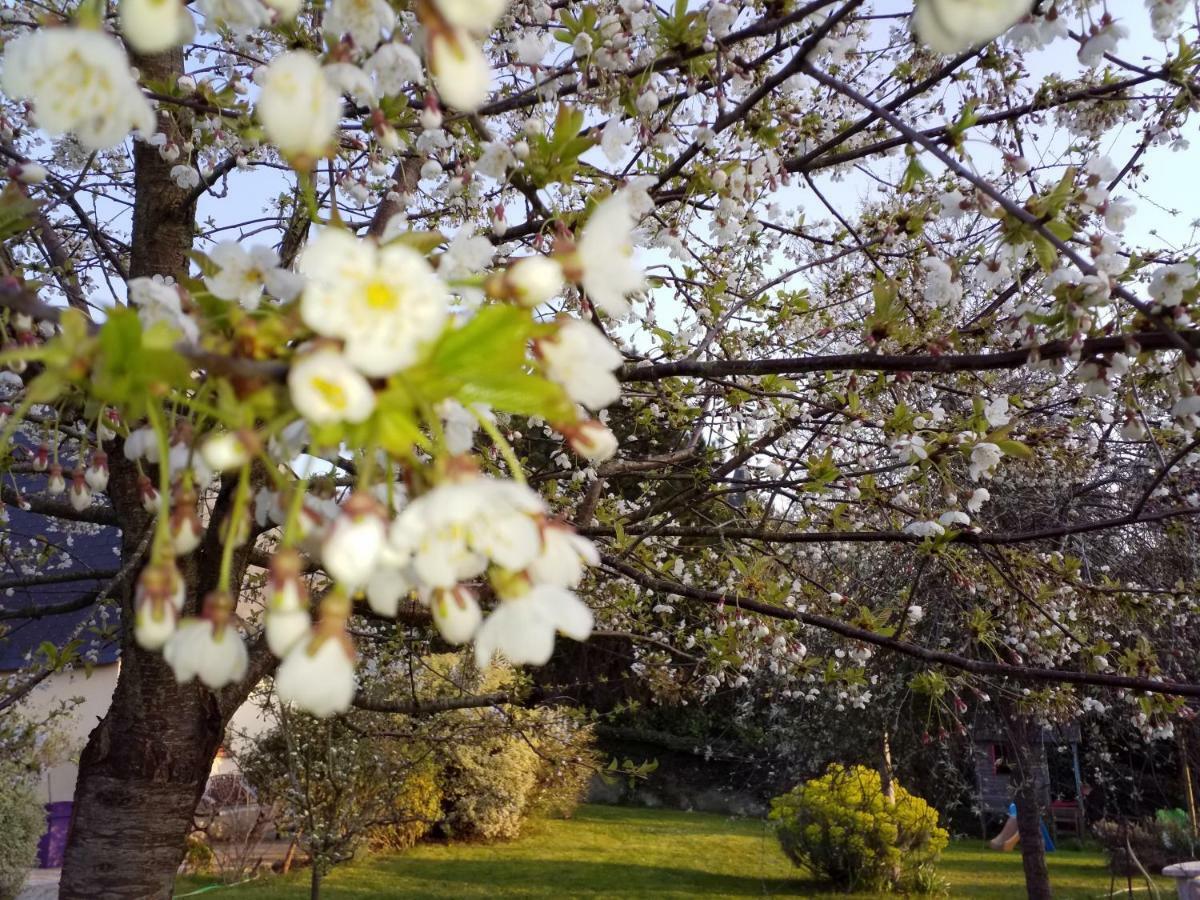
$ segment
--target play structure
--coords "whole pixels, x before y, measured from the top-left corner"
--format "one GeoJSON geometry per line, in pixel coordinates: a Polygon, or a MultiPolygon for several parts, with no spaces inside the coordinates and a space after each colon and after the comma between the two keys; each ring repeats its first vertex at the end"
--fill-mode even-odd
{"type": "MultiPolygon", "coordinates": [[[[1043,729],[1039,736],[1033,774],[1042,807],[1048,814],[1048,821],[1042,823],[1043,839],[1048,850],[1053,848],[1056,839],[1065,834],[1083,837],[1085,826],[1082,799],[1084,795],[1078,752],[1080,737],[1078,725],[1070,725],[1043,729]]],[[[1003,729],[993,722],[977,722],[972,730],[974,763],[980,801],[981,835],[987,840],[997,820],[1005,820],[1002,829],[988,843],[995,850],[1011,850],[1019,842],[1012,796],[1012,748],[1003,729]]]]}
{"type": "MultiPolygon", "coordinates": [[[[1009,805],[1008,812],[1008,817],[1000,833],[988,842],[991,849],[999,851],[1010,851],[1014,849],[1020,840],[1016,815],[1016,807],[1014,803],[1009,805]]],[[[1056,849],[1054,842],[1046,825],[1043,820],[1041,827],[1043,842],[1047,852],[1052,852],[1056,849]]]]}

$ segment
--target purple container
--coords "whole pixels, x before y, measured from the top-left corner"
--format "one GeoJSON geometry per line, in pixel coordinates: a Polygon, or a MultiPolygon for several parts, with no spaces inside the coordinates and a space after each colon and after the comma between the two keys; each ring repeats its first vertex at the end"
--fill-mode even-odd
{"type": "Polygon", "coordinates": [[[73,803],[70,800],[46,804],[47,818],[47,829],[38,843],[38,863],[41,868],[57,868],[62,867],[69,829],[73,803]]]}

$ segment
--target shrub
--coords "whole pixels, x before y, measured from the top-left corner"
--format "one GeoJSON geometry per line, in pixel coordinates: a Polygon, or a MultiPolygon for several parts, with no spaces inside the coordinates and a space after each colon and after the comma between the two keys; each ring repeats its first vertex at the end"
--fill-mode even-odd
{"type": "Polygon", "coordinates": [[[408,769],[397,785],[392,805],[396,821],[372,828],[368,834],[368,848],[373,851],[398,851],[410,848],[423,838],[441,816],[443,796],[436,766],[429,756],[408,769]]]}
{"type": "Polygon", "coordinates": [[[38,841],[46,826],[45,814],[42,806],[37,800],[29,771],[6,760],[0,760],[0,900],[12,900],[20,890],[30,868],[34,865],[38,841]]]}
{"type": "Polygon", "coordinates": [[[1093,825],[1093,833],[1106,852],[1110,869],[1119,876],[1138,876],[1144,872],[1157,873],[1165,866],[1195,858],[1195,850],[1186,813],[1181,810],[1159,810],[1155,819],[1123,822],[1103,820],[1093,825]]]}
{"type": "Polygon", "coordinates": [[[848,890],[883,892],[894,890],[928,892],[938,886],[934,871],[938,857],[949,841],[948,832],[938,826],[938,813],[924,801],[896,785],[894,803],[885,798],[878,772],[862,766],[847,768],[834,763],[822,777],[810,781],[773,800],[770,818],[777,822],[777,834],[785,854],[798,866],[803,866],[817,876],[848,890]]]}
{"type": "Polygon", "coordinates": [[[537,783],[540,758],[530,744],[516,737],[501,733],[481,740],[455,742],[445,747],[439,755],[442,774],[444,816],[442,826],[446,836],[489,840],[514,838],[519,834],[537,783]]]}
{"type": "Polygon", "coordinates": [[[529,814],[535,817],[568,819],[586,797],[593,775],[603,768],[600,755],[596,752],[594,729],[589,725],[583,725],[573,716],[564,711],[547,709],[538,711],[543,731],[536,745],[540,760],[535,784],[529,805],[529,814]]]}

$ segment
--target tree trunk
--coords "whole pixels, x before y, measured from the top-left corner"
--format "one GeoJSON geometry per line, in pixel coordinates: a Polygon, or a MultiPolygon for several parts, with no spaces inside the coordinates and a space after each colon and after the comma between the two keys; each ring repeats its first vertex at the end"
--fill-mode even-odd
{"type": "Polygon", "coordinates": [[[1008,716],[1008,729],[1013,750],[1012,783],[1017,813],[1017,821],[1028,900],[1050,900],[1052,892],[1046,861],[1042,829],[1038,776],[1041,753],[1037,727],[1026,715],[1016,712],[1008,716]]]}
{"type": "Polygon", "coordinates": [[[311,869],[310,892],[310,900],[319,900],[321,885],[321,868],[314,857],[311,869]]]}
{"type": "MultiPolygon", "coordinates": [[[[124,627],[118,680],[110,710],[89,737],[81,759],[59,896],[65,900],[122,900],[126,898],[170,898],[195,808],[203,792],[228,719],[254,683],[238,685],[219,698],[195,682],[180,686],[159,654],[145,651],[132,639],[132,577],[121,596],[124,627]]],[[[154,146],[138,141],[134,149],[136,190],[132,228],[131,277],[186,274],[196,210],[170,176],[171,164],[163,160],[154,146]]],[[[136,488],[137,470],[119,451],[110,454],[111,473],[109,494],[122,525],[122,560],[129,561],[139,550],[151,520],[141,507],[136,488]]],[[[194,614],[203,595],[214,587],[221,553],[215,527],[198,550],[180,564],[188,588],[186,612],[194,614]]],[[[181,50],[134,60],[146,78],[172,82],[183,70],[181,50]]],[[[191,130],[190,116],[165,107],[158,113],[159,127],[175,141],[191,130]]],[[[235,584],[243,574],[246,552],[240,552],[235,570],[235,584]]],[[[229,490],[217,501],[220,512],[229,490]]]]}

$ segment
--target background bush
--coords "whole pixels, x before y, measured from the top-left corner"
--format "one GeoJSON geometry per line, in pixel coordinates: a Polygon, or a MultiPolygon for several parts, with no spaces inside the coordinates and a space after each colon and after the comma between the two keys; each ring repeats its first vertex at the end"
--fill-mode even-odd
{"type": "Polygon", "coordinates": [[[0,900],[12,900],[20,890],[28,872],[35,862],[38,841],[46,826],[45,812],[35,793],[32,772],[11,760],[0,758],[0,900]]]}
{"type": "Polygon", "coordinates": [[[423,838],[441,817],[443,796],[437,766],[431,757],[427,756],[408,768],[397,784],[391,803],[392,822],[372,827],[367,834],[368,848],[373,851],[398,851],[410,848],[423,838]]]}
{"type": "Polygon", "coordinates": [[[533,748],[518,737],[500,732],[484,740],[454,742],[438,753],[443,791],[443,816],[441,826],[443,833],[452,838],[509,839],[518,836],[534,795],[541,760],[533,748]]]}
{"type": "Polygon", "coordinates": [[[1196,846],[1192,838],[1187,813],[1178,809],[1172,810],[1162,809],[1151,819],[1117,821],[1105,819],[1093,825],[1093,833],[1104,848],[1110,869],[1117,875],[1137,877],[1145,871],[1155,875],[1166,866],[1195,858],[1196,846]]]}
{"type": "MultiPolygon", "coordinates": [[[[239,764],[262,804],[278,804],[280,829],[299,834],[304,848],[332,865],[349,858],[357,848],[394,851],[406,849],[431,833],[450,839],[495,840],[515,838],[531,816],[569,816],[584,796],[592,774],[601,769],[591,727],[575,712],[559,707],[484,707],[415,716],[354,711],[331,720],[318,720],[300,713],[275,710],[279,726],[254,738],[239,755],[239,764]]],[[[438,699],[518,689],[514,670],[498,665],[481,674],[465,656],[448,654],[424,659],[420,671],[394,673],[397,692],[433,703],[438,699]]]]}
{"type": "Polygon", "coordinates": [[[860,766],[848,768],[834,763],[822,777],[810,781],[773,800],[770,818],[777,822],[777,834],[785,854],[798,866],[803,866],[819,877],[848,890],[883,892],[895,890],[926,892],[936,889],[935,863],[950,839],[947,831],[939,827],[937,811],[896,784],[893,803],[884,794],[879,773],[872,769],[860,766]]]}

